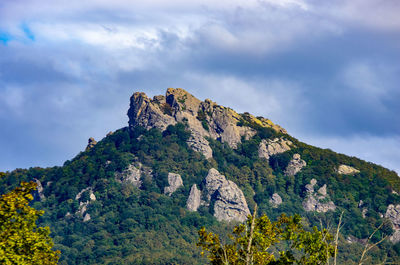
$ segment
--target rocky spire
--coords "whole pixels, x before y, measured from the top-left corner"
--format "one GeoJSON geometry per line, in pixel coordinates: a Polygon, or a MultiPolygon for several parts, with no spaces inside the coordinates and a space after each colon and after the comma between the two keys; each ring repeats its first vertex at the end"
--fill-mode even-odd
{"type": "MultiPolygon", "coordinates": [[[[148,98],[146,94],[138,92],[134,93],[130,100],[130,107],[128,111],[129,123],[129,127],[133,129],[137,125],[144,127],[147,129],[156,128],[164,131],[168,125],[173,125],[180,121],[186,124],[191,133],[191,136],[187,143],[191,148],[204,154],[206,158],[212,157],[212,151],[205,137],[209,137],[215,139],[219,139],[235,149],[242,137],[249,138],[255,135],[256,131],[248,126],[239,124],[243,117],[231,109],[221,106],[210,100],[201,101],[183,89],[179,88],[168,88],[165,96],[156,96],[152,99],[148,98]]],[[[263,118],[259,119],[247,113],[246,118],[252,122],[261,126],[270,127],[279,132],[286,132],[282,128],[263,118]]]]}

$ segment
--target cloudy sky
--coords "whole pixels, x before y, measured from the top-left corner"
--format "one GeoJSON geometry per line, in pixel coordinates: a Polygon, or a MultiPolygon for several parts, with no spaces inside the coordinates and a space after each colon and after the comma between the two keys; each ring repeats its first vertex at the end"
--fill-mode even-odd
{"type": "Polygon", "coordinates": [[[144,91],[149,95],[164,94],[167,87],[182,87],[201,99],[210,98],[218,103],[242,112],[246,111],[267,117],[286,128],[290,134],[305,142],[381,164],[400,173],[400,15],[400,1],[396,0],[240,0],[199,1],[175,0],[166,1],[80,0],[6,0],[0,2],[0,171],[37,166],[61,165],[86,147],[88,137],[103,138],[107,132],[126,126],[129,97],[134,91],[144,91]]]}

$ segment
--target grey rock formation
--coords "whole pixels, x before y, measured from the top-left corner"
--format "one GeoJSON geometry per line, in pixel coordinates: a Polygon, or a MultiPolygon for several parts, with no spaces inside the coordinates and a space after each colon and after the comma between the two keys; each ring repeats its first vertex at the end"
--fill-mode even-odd
{"type": "Polygon", "coordinates": [[[87,222],[87,221],[91,220],[91,217],[89,213],[87,213],[84,215],[83,222],[87,222]]]}
{"type": "Polygon", "coordinates": [[[340,165],[337,170],[337,172],[338,174],[349,175],[355,174],[360,172],[359,170],[353,167],[346,165],[340,165]]]}
{"type": "MultiPolygon", "coordinates": [[[[156,96],[152,99],[148,98],[144,93],[134,93],[130,101],[130,108],[128,111],[129,125],[132,130],[137,124],[148,129],[153,128],[166,129],[168,125],[172,125],[181,122],[186,123],[191,134],[188,145],[196,151],[203,153],[206,158],[212,157],[212,151],[207,140],[203,137],[209,137],[215,139],[219,139],[234,148],[240,143],[242,137],[248,139],[255,135],[256,131],[248,126],[239,126],[238,122],[242,120],[242,116],[231,109],[218,105],[210,100],[200,101],[189,93],[182,89],[175,89],[169,88],[164,96],[156,96]]],[[[247,114],[247,117],[250,121],[266,127],[270,127],[280,132],[287,132],[267,119],[259,119],[247,114]]]]}
{"type": "Polygon", "coordinates": [[[44,189],[40,181],[41,180],[39,180],[35,178],[34,181],[36,182],[37,186],[37,193],[39,197],[40,201],[44,201],[45,199],[44,192],[43,194],[44,190],[44,189]]]}
{"type": "Polygon", "coordinates": [[[84,189],[83,189],[75,196],[75,200],[79,201],[79,208],[76,213],[76,214],[81,216],[82,217],[84,222],[88,221],[91,219],[90,214],[86,213],[88,205],[93,201],[96,201],[96,197],[93,192],[93,188],[92,187],[88,187],[84,189]],[[81,200],[82,196],[85,192],[89,192],[89,200],[87,201],[80,201],[81,200]]]}
{"type": "Polygon", "coordinates": [[[126,168],[126,169],[121,172],[115,172],[115,179],[120,182],[127,184],[131,184],[135,186],[136,187],[140,188],[142,181],[141,179],[142,175],[152,178],[152,170],[149,168],[144,166],[139,162],[135,162],[131,164],[126,168]]]}
{"type": "Polygon", "coordinates": [[[293,176],[299,172],[302,168],[306,166],[306,162],[303,160],[301,158],[299,154],[294,154],[292,159],[289,163],[284,173],[285,175],[289,176],[293,176]]]}
{"type": "Polygon", "coordinates": [[[193,130],[191,137],[188,139],[187,144],[195,151],[202,153],[207,159],[212,157],[212,150],[207,140],[201,135],[194,131],[193,130]]]}
{"type": "Polygon", "coordinates": [[[368,209],[367,208],[363,208],[362,211],[362,216],[365,220],[366,217],[366,213],[367,215],[368,209]]]}
{"type": "Polygon", "coordinates": [[[393,234],[390,238],[390,241],[395,244],[395,243],[400,242],[400,204],[395,206],[396,205],[390,204],[387,208],[387,210],[384,217],[390,220],[393,226],[394,233],[393,234]]]}
{"type": "Polygon", "coordinates": [[[322,212],[324,213],[328,211],[334,211],[336,208],[335,204],[331,201],[329,199],[328,194],[327,196],[326,184],[321,187],[317,192],[314,191],[314,187],[317,183],[316,179],[312,179],[309,184],[305,186],[307,194],[305,199],[302,204],[303,204],[303,208],[307,211],[311,211],[322,212]]]}
{"type": "Polygon", "coordinates": [[[327,187],[325,183],[318,191],[319,194],[324,197],[327,195],[327,187]]]}
{"type": "Polygon", "coordinates": [[[86,187],[88,188],[83,189],[76,195],[75,200],[80,200],[83,194],[83,193],[88,191],[89,193],[89,197],[91,201],[95,201],[96,200],[96,196],[94,195],[93,190],[91,187],[86,187]]]}
{"type": "Polygon", "coordinates": [[[282,199],[279,194],[275,193],[274,193],[269,201],[273,208],[277,208],[282,202],[282,199]]]}
{"type": "Polygon", "coordinates": [[[97,141],[92,137],[91,136],[88,140],[88,144],[86,148],[86,151],[89,150],[94,147],[97,143],[97,141]]]}
{"type": "Polygon", "coordinates": [[[183,182],[181,176],[178,174],[173,173],[169,173],[168,176],[168,182],[169,186],[165,187],[164,190],[164,194],[171,196],[179,187],[183,186],[183,182]]]}
{"type": "Polygon", "coordinates": [[[307,194],[313,194],[314,192],[314,187],[317,183],[318,182],[314,179],[312,179],[309,184],[308,184],[305,186],[307,194]]]}
{"type": "Polygon", "coordinates": [[[290,150],[291,148],[292,142],[284,139],[285,138],[275,138],[273,139],[263,139],[259,145],[258,155],[260,158],[264,158],[269,159],[271,155],[273,155],[285,152],[290,150]]]}
{"type": "Polygon", "coordinates": [[[193,184],[191,188],[189,196],[187,200],[186,206],[189,211],[197,211],[197,210],[201,204],[201,193],[196,184],[193,184]]]}
{"type": "Polygon", "coordinates": [[[366,244],[368,239],[360,239],[355,237],[351,235],[349,235],[346,239],[347,242],[350,243],[355,243],[366,244]]]}
{"type": "Polygon", "coordinates": [[[245,221],[250,213],[243,193],[234,182],[228,180],[215,169],[211,168],[205,180],[205,186],[208,200],[215,199],[214,206],[214,216],[220,221],[237,221],[241,222],[245,221]]]}
{"type": "Polygon", "coordinates": [[[128,111],[129,122],[129,126],[132,128],[137,125],[142,126],[148,129],[154,128],[158,128],[164,131],[168,125],[175,124],[176,122],[173,117],[165,114],[171,107],[165,103],[165,99],[155,100],[157,99],[152,100],[145,95],[147,94],[136,92],[130,99],[130,107],[128,111]]]}

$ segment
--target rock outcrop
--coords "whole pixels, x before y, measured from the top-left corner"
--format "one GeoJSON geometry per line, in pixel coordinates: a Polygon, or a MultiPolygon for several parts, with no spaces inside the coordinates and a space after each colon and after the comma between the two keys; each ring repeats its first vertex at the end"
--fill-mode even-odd
{"type": "Polygon", "coordinates": [[[40,201],[44,201],[45,200],[44,189],[40,181],[41,180],[39,180],[35,178],[34,181],[36,182],[37,186],[37,194],[39,197],[40,201]]]}
{"type": "MultiPolygon", "coordinates": [[[[245,117],[237,113],[231,109],[218,105],[210,100],[200,101],[189,93],[182,89],[168,88],[165,96],[156,96],[152,99],[148,98],[144,93],[134,93],[130,100],[130,107],[128,111],[129,125],[132,130],[137,125],[147,128],[145,129],[157,128],[164,131],[168,125],[173,125],[180,121],[187,125],[191,135],[188,141],[188,145],[196,151],[203,153],[206,158],[212,157],[212,151],[207,140],[203,137],[209,137],[213,139],[219,139],[233,148],[236,148],[237,144],[241,142],[241,137],[249,138],[255,135],[256,131],[248,126],[239,124],[245,117]]],[[[272,128],[277,131],[286,133],[286,131],[277,125],[273,124],[270,120],[262,118],[258,118],[246,113],[246,119],[250,122],[255,123],[261,126],[272,128]]]]}
{"type": "Polygon", "coordinates": [[[395,244],[399,242],[400,242],[400,204],[395,206],[396,205],[390,204],[387,208],[387,210],[384,217],[388,219],[389,219],[392,224],[394,232],[392,236],[390,237],[390,241],[395,244]]]}
{"type": "Polygon", "coordinates": [[[91,201],[96,201],[96,197],[93,191],[92,187],[88,187],[84,189],[83,189],[75,196],[75,200],[79,201],[79,208],[76,214],[81,216],[83,217],[83,221],[86,222],[90,220],[91,218],[90,214],[86,212],[87,210],[87,208],[91,201]],[[80,200],[85,192],[89,192],[89,200],[83,201],[80,200]]]}
{"type": "Polygon", "coordinates": [[[302,168],[306,166],[306,162],[303,160],[301,158],[299,154],[294,154],[292,159],[285,170],[284,174],[288,176],[293,176],[299,172],[302,168]]]}
{"type": "Polygon", "coordinates": [[[340,165],[337,169],[337,172],[338,174],[349,175],[355,174],[360,172],[359,170],[353,167],[346,165],[342,165],[344,164],[340,165]]]}
{"type": "Polygon", "coordinates": [[[261,158],[266,158],[267,160],[273,155],[283,153],[290,150],[291,148],[290,146],[294,144],[290,141],[283,138],[275,138],[273,139],[263,139],[259,145],[258,156],[261,158]]]}
{"type": "Polygon", "coordinates": [[[328,195],[327,194],[327,188],[325,183],[317,192],[314,191],[314,187],[317,183],[316,179],[312,179],[309,184],[305,185],[306,191],[306,197],[304,201],[303,202],[303,208],[307,211],[311,211],[322,212],[324,213],[328,211],[334,211],[336,208],[335,204],[330,200],[328,195]]]}
{"type": "Polygon", "coordinates": [[[187,200],[186,206],[189,211],[197,211],[201,204],[201,191],[198,189],[196,184],[193,184],[191,188],[189,196],[187,200]]]}
{"type": "Polygon", "coordinates": [[[164,190],[164,194],[171,196],[179,187],[183,186],[183,182],[181,176],[178,174],[173,173],[169,173],[168,176],[168,182],[169,186],[165,187],[164,190]]]}
{"type": "Polygon", "coordinates": [[[214,216],[220,221],[237,221],[241,222],[245,221],[250,213],[243,193],[233,181],[226,180],[225,176],[221,175],[216,169],[212,168],[205,179],[205,186],[208,200],[212,200],[214,203],[214,216]]]}
{"type": "Polygon", "coordinates": [[[275,193],[274,193],[269,201],[269,202],[272,206],[273,208],[277,208],[281,203],[282,205],[282,199],[279,194],[275,193]]]}
{"type": "Polygon", "coordinates": [[[88,144],[86,148],[86,152],[87,151],[94,147],[97,143],[97,141],[92,137],[91,136],[88,140],[88,144]]]}
{"type": "Polygon", "coordinates": [[[144,166],[139,162],[135,162],[131,164],[126,168],[126,169],[121,172],[115,172],[115,179],[120,182],[125,184],[128,183],[133,185],[136,187],[140,188],[142,183],[141,179],[142,175],[152,178],[152,170],[149,168],[144,166]]]}

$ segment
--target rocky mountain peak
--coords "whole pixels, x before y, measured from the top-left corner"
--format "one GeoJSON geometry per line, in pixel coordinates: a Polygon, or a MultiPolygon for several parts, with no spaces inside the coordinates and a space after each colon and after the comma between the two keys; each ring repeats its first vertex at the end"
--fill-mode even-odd
{"type": "Polygon", "coordinates": [[[179,122],[184,122],[192,134],[187,144],[196,151],[203,153],[206,158],[212,157],[212,151],[207,140],[203,137],[209,137],[213,139],[219,139],[223,142],[227,143],[230,147],[235,148],[242,138],[248,139],[255,135],[256,131],[252,128],[244,124],[239,123],[245,119],[249,123],[255,124],[266,127],[272,128],[278,132],[287,133],[284,129],[265,118],[257,118],[250,114],[239,114],[229,108],[221,106],[208,99],[201,101],[183,89],[179,88],[168,88],[166,92],[165,96],[156,96],[152,99],[148,97],[145,93],[139,92],[134,93],[130,100],[130,107],[128,111],[129,126],[132,130],[137,125],[147,128],[145,129],[157,128],[164,131],[169,125],[173,125],[179,122]]]}
{"type": "Polygon", "coordinates": [[[200,100],[196,98],[185,90],[181,88],[168,88],[166,92],[166,103],[167,103],[176,111],[183,111],[190,112],[191,114],[196,116],[201,102],[200,100]]]}

